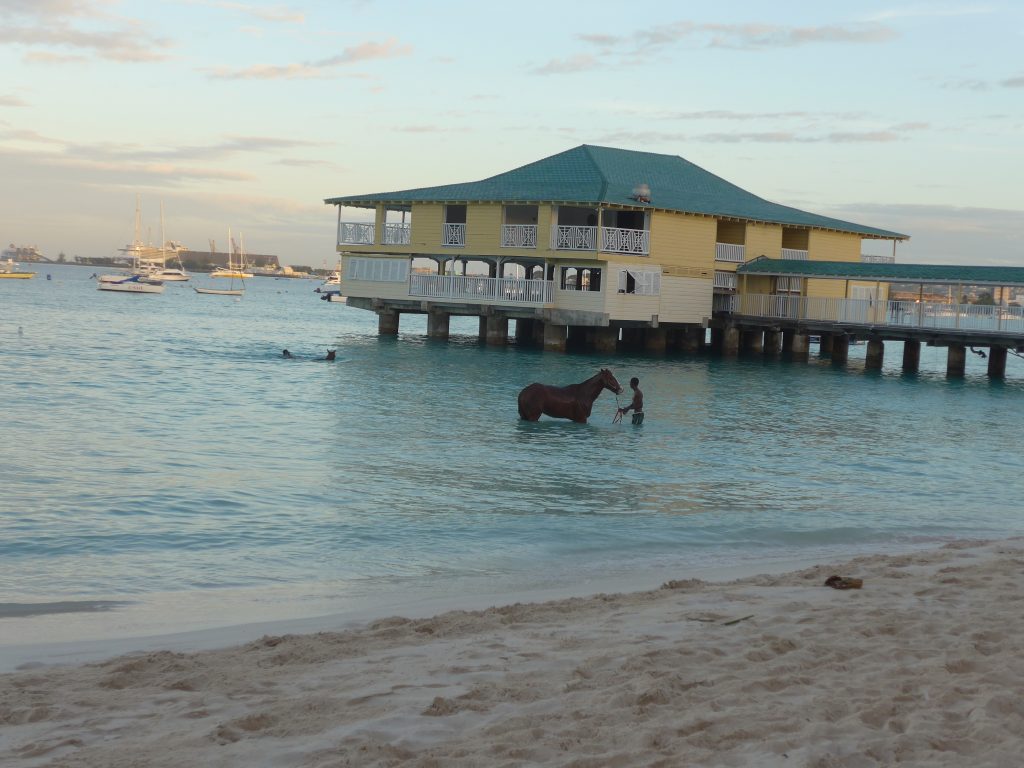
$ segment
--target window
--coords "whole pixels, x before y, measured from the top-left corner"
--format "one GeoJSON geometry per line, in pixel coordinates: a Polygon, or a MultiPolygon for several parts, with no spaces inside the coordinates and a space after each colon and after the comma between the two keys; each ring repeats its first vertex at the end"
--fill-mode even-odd
{"type": "Polygon", "coordinates": [[[360,281],[393,282],[403,282],[408,279],[409,259],[396,259],[349,257],[346,262],[346,280],[360,281]]]}
{"type": "Polygon", "coordinates": [[[619,272],[618,289],[619,293],[654,296],[660,295],[660,284],[661,272],[652,270],[630,269],[624,269],[619,272]]]}
{"type": "Polygon", "coordinates": [[[564,290],[571,290],[597,292],[601,292],[601,269],[597,268],[561,267],[560,289],[564,290]]]}
{"type": "Polygon", "coordinates": [[[802,278],[796,277],[780,277],[775,278],[776,284],[776,294],[800,293],[802,286],[802,278]]]}

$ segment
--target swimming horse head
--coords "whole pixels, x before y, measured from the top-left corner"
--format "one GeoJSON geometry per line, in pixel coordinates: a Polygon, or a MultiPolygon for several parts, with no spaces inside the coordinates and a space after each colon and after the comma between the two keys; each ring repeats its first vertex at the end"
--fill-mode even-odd
{"type": "Polygon", "coordinates": [[[623,389],[609,369],[601,369],[598,375],[602,386],[617,394],[622,393],[623,389]]]}

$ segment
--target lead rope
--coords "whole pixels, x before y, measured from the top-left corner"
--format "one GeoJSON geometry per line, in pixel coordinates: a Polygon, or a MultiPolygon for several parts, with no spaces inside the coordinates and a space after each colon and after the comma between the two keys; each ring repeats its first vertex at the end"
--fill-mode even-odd
{"type": "Polygon", "coordinates": [[[621,405],[618,393],[615,393],[616,405],[616,413],[613,419],[612,424],[621,423],[622,417],[622,412],[621,405]]]}

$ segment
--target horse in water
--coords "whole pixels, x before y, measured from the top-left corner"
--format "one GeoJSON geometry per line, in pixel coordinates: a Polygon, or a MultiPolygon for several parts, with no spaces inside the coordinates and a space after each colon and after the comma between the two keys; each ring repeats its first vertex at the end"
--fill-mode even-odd
{"type": "Polygon", "coordinates": [[[533,383],[523,389],[518,395],[518,407],[520,418],[529,421],[537,421],[542,414],[557,418],[569,419],[578,423],[586,423],[591,413],[593,403],[605,388],[616,394],[622,393],[622,388],[613,375],[608,369],[601,369],[598,374],[583,382],[562,387],[533,383]]]}

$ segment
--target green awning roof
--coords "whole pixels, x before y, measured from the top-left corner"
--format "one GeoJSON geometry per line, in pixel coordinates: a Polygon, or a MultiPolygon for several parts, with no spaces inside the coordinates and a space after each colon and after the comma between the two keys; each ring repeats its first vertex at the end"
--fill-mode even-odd
{"type": "Polygon", "coordinates": [[[899,282],[954,285],[1024,286],[1024,267],[881,263],[793,260],[760,257],[737,267],[737,274],[855,280],[885,282],[899,282]]]}
{"type": "Polygon", "coordinates": [[[859,234],[863,237],[904,240],[908,235],[818,215],[765,200],[677,156],[586,145],[577,147],[507,172],[478,181],[398,191],[327,198],[325,203],[359,207],[374,207],[380,203],[404,207],[415,202],[453,203],[468,202],[537,203],[546,202],[592,206],[605,204],[649,208],[859,234]],[[642,203],[633,198],[634,188],[644,183],[650,188],[650,203],[642,203]]]}

